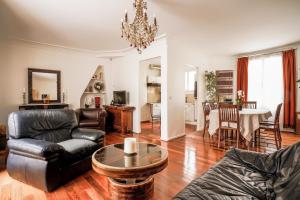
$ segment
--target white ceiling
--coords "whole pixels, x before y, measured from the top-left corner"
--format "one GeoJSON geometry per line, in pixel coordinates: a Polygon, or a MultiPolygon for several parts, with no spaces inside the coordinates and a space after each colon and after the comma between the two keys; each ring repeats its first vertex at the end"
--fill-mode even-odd
{"type": "MultiPolygon", "coordinates": [[[[300,0],[148,0],[148,15],[156,14],[160,28],[159,34],[166,33],[168,37],[175,39],[186,46],[190,46],[218,54],[230,55],[270,48],[300,41],[300,0]]],[[[128,43],[120,37],[120,19],[124,14],[124,10],[128,9],[130,19],[133,19],[133,13],[132,0],[90,0],[86,1],[80,0],[0,0],[0,15],[1,31],[6,29],[10,36],[45,43],[99,51],[117,50],[129,47],[128,43]]]]}

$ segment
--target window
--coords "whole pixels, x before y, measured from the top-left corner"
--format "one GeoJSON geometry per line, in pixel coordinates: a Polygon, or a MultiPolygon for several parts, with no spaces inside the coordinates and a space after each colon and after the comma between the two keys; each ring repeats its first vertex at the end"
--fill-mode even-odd
{"type": "Polygon", "coordinates": [[[263,108],[268,109],[272,111],[272,115],[274,118],[276,108],[278,104],[283,102],[284,95],[283,82],[283,75],[282,54],[271,54],[273,55],[258,57],[254,57],[249,59],[248,75],[248,101],[257,101],[257,108],[263,108]]]}
{"type": "Polygon", "coordinates": [[[194,84],[196,80],[195,77],[196,79],[196,71],[188,71],[186,72],[185,73],[185,91],[194,91],[195,84],[194,86],[194,84]]]}

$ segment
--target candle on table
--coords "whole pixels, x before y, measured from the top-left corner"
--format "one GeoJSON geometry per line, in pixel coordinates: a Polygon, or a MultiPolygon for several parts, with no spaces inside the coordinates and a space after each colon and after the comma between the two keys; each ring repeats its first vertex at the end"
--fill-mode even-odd
{"type": "Polygon", "coordinates": [[[133,154],[137,152],[136,143],[136,138],[125,138],[124,141],[124,153],[129,154],[133,154]]]}

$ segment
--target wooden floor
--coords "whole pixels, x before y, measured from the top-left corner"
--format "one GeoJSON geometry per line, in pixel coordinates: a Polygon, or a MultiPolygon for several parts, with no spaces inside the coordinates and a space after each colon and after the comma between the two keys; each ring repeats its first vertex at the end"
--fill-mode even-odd
{"type": "MultiPolygon", "coordinates": [[[[169,153],[169,165],[165,170],[155,176],[155,189],[154,200],[161,200],[170,199],[187,185],[191,181],[205,172],[224,156],[225,150],[219,150],[209,144],[208,138],[203,138],[201,133],[197,132],[190,132],[185,136],[169,142],[163,142],[159,140],[159,134],[152,134],[149,130],[139,135],[134,135],[139,141],[155,143],[167,149],[169,153]]],[[[109,199],[109,195],[107,191],[107,182],[106,178],[97,174],[91,170],[75,179],[51,193],[46,193],[32,187],[19,182],[9,177],[6,170],[2,170],[0,173],[0,199],[3,200],[34,199],[39,200],[48,199],[53,200],[78,199],[82,200],[89,199],[109,199]]],[[[123,135],[116,133],[111,133],[106,136],[106,144],[121,143],[125,139],[123,135]]],[[[284,146],[295,143],[296,141],[300,140],[300,135],[282,133],[283,143],[284,146]]]]}

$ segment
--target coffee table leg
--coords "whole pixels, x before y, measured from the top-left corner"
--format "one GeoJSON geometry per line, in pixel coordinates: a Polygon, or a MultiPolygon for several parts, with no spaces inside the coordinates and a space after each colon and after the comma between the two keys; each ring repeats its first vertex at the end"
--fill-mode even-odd
{"type": "Polygon", "coordinates": [[[151,176],[143,179],[133,179],[128,182],[128,179],[118,179],[108,178],[109,180],[109,191],[112,199],[115,200],[120,200],[124,199],[128,200],[132,199],[133,200],[147,200],[152,198],[154,193],[154,178],[155,177],[151,176]]]}

